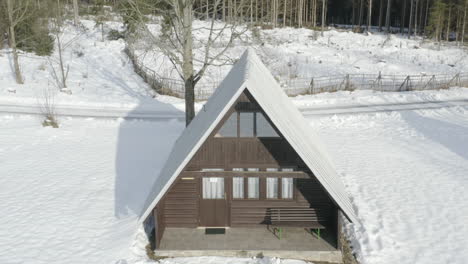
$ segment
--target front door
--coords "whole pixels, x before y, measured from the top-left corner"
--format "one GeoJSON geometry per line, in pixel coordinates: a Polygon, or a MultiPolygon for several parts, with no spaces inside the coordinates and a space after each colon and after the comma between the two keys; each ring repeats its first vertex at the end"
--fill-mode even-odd
{"type": "Polygon", "coordinates": [[[202,193],[200,203],[200,215],[199,213],[200,221],[200,226],[209,227],[224,227],[228,225],[228,213],[226,191],[226,183],[224,177],[202,177],[202,193]]]}

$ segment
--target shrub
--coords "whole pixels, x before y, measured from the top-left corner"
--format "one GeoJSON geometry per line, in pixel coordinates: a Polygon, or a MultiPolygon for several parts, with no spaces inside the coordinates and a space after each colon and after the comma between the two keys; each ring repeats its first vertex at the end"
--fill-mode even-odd
{"type": "Polygon", "coordinates": [[[54,38],[49,34],[49,30],[47,26],[47,22],[40,19],[35,16],[31,16],[26,19],[22,21],[15,27],[16,31],[17,43],[17,47],[22,50],[29,52],[33,52],[40,56],[45,56],[51,54],[54,48],[54,38]]]}
{"type": "Polygon", "coordinates": [[[111,30],[110,30],[107,37],[109,41],[110,40],[114,40],[123,39],[125,37],[123,33],[117,30],[113,30],[115,29],[111,30]]]}

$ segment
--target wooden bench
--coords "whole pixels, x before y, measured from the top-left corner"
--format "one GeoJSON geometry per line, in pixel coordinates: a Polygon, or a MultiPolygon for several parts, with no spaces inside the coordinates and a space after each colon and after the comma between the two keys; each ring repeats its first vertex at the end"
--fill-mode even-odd
{"type": "Polygon", "coordinates": [[[316,209],[308,208],[297,208],[292,207],[288,208],[273,208],[269,209],[270,213],[270,225],[274,228],[273,233],[278,236],[280,240],[282,236],[283,227],[299,227],[307,229],[315,229],[317,233],[318,238],[320,238],[320,230],[326,227],[320,223],[326,220],[323,216],[317,215],[316,209]],[[276,234],[278,230],[278,235],[276,234]]]}

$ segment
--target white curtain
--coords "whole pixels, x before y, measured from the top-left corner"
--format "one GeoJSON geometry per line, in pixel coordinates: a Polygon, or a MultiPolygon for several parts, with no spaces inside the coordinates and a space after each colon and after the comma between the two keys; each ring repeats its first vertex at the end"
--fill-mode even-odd
{"type": "Polygon", "coordinates": [[[278,178],[267,177],[266,195],[267,199],[277,199],[278,197],[278,178]]]}
{"type": "Polygon", "coordinates": [[[203,199],[224,199],[224,178],[220,177],[204,177],[202,181],[203,181],[203,199]]]}
{"type": "Polygon", "coordinates": [[[259,178],[257,177],[249,177],[248,180],[248,198],[251,199],[258,199],[259,197],[259,178]]]}
{"type": "Polygon", "coordinates": [[[282,198],[285,199],[292,199],[293,197],[293,178],[282,178],[282,198]]]}
{"type": "Polygon", "coordinates": [[[244,197],[244,178],[242,177],[233,177],[233,198],[238,199],[243,199],[244,197]]]}

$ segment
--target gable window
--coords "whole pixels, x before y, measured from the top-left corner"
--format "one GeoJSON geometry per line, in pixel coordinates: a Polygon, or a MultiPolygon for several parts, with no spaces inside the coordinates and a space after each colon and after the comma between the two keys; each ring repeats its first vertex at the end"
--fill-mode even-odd
{"type": "Polygon", "coordinates": [[[282,190],[281,195],[282,193],[282,199],[293,199],[293,178],[282,178],[282,190]]]}
{"type": "Polygon", "coordinates": [[[266,116],[261,111],[249,110],[248,111],[242,110],[231,112],[229,117],[220,128],[215,135],[215,137],[240,137],[244,138],[259,137],[280,137],[266,116]]]}
{"type": "Polygon", "coordinates": [[[233,177],[233,198],[236,199],[243,199],[244,197],[244,178],[242,177],[233,177]]]}
{"type": "Polygon", "coordinates": [[[248,180],[248,199],[259,199],[259,178],[257,177],[249,177],[248,180]]]}
{"type": "Polygon", "coordinates": [[[256,115],[256,136],[259,137],[280,137],[267,119],[262,112],[257,112],[256,115]]]}
{"type": "Polygon", "coordinates": [[[240,137],[254,137],[254,113],[252,112],[241,112],[239,117],[240,119],[240,137]]]}
{"type": "Polygon", "coordinates": [[[233,112],[223,125],[219,130],[215,137],[237,137],[237,112],[233,112]]]}
{"type": "Polygon", "coordinates": [[[266,180],[266,198],[269,199],[278,199],[278,178],[274,177],[268,177],[266,180]]]}

